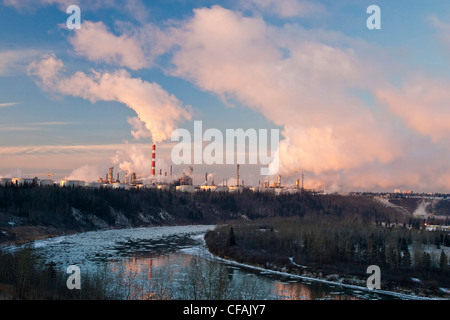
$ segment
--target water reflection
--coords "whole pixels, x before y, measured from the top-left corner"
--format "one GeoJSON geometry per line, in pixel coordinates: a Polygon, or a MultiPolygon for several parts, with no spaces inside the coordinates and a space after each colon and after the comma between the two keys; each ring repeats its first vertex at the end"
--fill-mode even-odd
{"type": "Polygon", "coordinates": [[[47,263],[53,263],[65,272],[68,265],[77,264],[85,274],[102,273],[111,296],[121,299],[183,299],[188,300],[194,297],[211,297],[212,290],[221,290],[221,298],[253,300],[274,299],[293,300],[340,299],[391,299],[391,297],[343,287],[281,275],[216,261],[207,264],[212,255],[198,257],[199,252],[205,251],[203,237],[205,232],[214,226],[176,226],[170,227],[146,228],[92,232],[50,239],[36,242],[35,249],[47,263]]]}
{"type": "Polygon", "coordinates": [[[275,281],[273,287],[273,294],[281,300],[349,300],[361,300],[361,298],[345,294],[341,291],[329,291],[331,287],[327,287],[319,283],[314,283],[304,284],[300,282],[293,282],[287,283],[275,281]]]}
{"type": "MultiPolygon", "coordinates": [[[[193,271],[192,266],[193,255],[176,252],[159,256],[142,257],[133,257],[121,259],[109,260],[107,264],[109,269],[115,274],[120,284],[121,292],[123,299],[140,300],[183,299],[189,296],[189,290],[193,290],[192,285],[185,281],[193,271]]],[[[255,299],[300,300],[315,300],[319,299],[334,300],[360,300],[361,298],[346,293],[342,290],[319,283],[312,282],[304,283],[300,280],[284,279],[280,280],[273,276],[227,265],[223,272],[227,272],[228,283],[233,289],[241,287],[240,294],[245,295],[238,298],[255,299]]],[[[210,263],[221,264],[216,261],[210,261],[210,263]]]]}
{"type": "Polygon", "coordinates": [[[185,269],[189,265],[190,257],[182,254],[177,253],[150,257],[134,257],[110,260],[107,263],[108,268],[116,277],[120,283],[121,293],[124,299],[138,300],[169,299],[173,298],[173,288],[180,275],[181,270],[185,269]]]}

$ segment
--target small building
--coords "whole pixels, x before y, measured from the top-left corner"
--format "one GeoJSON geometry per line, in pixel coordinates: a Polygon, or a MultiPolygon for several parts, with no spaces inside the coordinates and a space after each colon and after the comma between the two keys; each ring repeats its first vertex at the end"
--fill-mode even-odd
{"type": "Polygon", "coordinates": [[[274,188],[266,187],[262,187],[264,188],[259,188],[258,191],[262,193],[268,193],[275,194],[274,188]]]}
{"type": "MultiPolygon", "coordinates": [[[[19,186],[22,186],[27,184],[30,185],[34,183],[34,179],[26,178],[12,178],[12,184],[19,186]]],[[[38,179],[37,182],[39,181],[38,179]]]]}
{"type": "Polygon", "coordinates": [[[215,191],[217,187],[218,186],[210,185],[202,185],[201,187],[200,185],[200,190],[205,191],[215,191]]]}
{"type": "Polygon", "coordinates": [[[435,231],[450,232],[450,226],[440,225],[431,225],[425,224],[425,230],[428,231],[435,231]]]}
{"type": "Polygon", "coordinates": [[[12,179],[10,178],[0,178],[0,186],[7,186],[12,184],[12,179]]]}
{"type": "Polygon", "coordinates": [[[195,186],[191,185],[179,185],[181,186],[176,186],[176,190],[182,192],[191,193],[195,193],[196,191],[196,190],[195,186]]]}
{"type": "Polygon", "coordinates": [[[48,186],[52,186],[54,185],[54,181],[52,180],[40,180],[39,182],[39,186],[43,187],[48,186]]]}
{"type": "Polygon", "coordinates": [[[169,191],[170,189],[170,185],[166,184],[161,184],[157,186],[157,189],[160,190],[165,191],[169,191]]]}
{"type": "Polygon", "coordinates": [[[244,189],[244,187],[240,186],[232,186],[230,187],[229,188],[229,192],[242,192],[244,189]]]}
{"type": "Polygon", "coordinates": [[[120,189],[129,190],[130,188],[130,186],[128,184],[118,183],[117,182],[109,185],[114,189],[120,189]]]}
{"type": "Polygon", "coordinates": [[[88,182],[84,184],[86,188],[95,189],[99,189],[104,185],[100,182],[88,182]]]}
{"type": "Polygon", "coordinates": [[[227,186],[217,186],[215,190],[213,191],[218,192],[229,192],[229,187],[227,186]]]}
{"type": "Polygon", "coordinates": [[[75,187],[73,188],[79,187],[83,187],[85,186],[85,182],[84,181],[74,180],[65,180],[65,179],[60,181],[60,186],[63,187],[75,187]]]}
{"type": "Polygon", "coordinates": [[[296,188],[285,188],[283,192],[283,194],[294,194],[301,193],[301,190],[296,188]]]}

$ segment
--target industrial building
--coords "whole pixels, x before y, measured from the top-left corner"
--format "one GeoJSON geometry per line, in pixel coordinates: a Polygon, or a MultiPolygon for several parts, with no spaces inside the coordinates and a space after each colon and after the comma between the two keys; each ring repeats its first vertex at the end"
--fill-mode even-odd
{"type": "Polygon", "coordinates": [[[191,185],[179,185],[181,186],[176,186],[176,190],[182,192],[190,193],[194,193],[197,192],[197,188],[195,186],[191,185]]]}
{"type": "Polygon", "coordinates": [[[64,179],[60,181],[60,187],[71,187],[75,188],[78,187],[83,187],[85,186],[85,182],[84,181],[74,180],[66,180],[64,179]]]}
{"type": "Polygon", "coordinates": [[[35,180],[30,178],[12,178],[12,184],[19,186],[28,185],[29,185],[33,184],[35,180]]]}
{"type": "Polygon", "coordinates": [[[98,182],[86,182],[84,186],[87,188],[96,189],[98,189],[102,187],[103,185],[102,183],[98,182]]]}
{"type": "Polygon", "coordinates": [[[11,185],[12,183],[12,179],[10,178],[0,178],[0,186],[4,186],[11,185]]]}
{"type": "Polygon", "coordinates": [[[45,179],[47,180],[39,180],[39,186],[43,187],[48,186],[53,186],[55,184],[53,180],[45,179]]]}
{"type": "Polygon", "coordinates": [[[300,180],[296,180],[295,187],[282,185],[281,175],[279,175],[277,181],[271,184],[267,181],[255,188],[250,186],[246,186],[240,176],[240,165],[236,165],[236,182],[234,186],[229,186],[224,180],[221,186],[214,183],[214,175],[205,174],[205,182],[201,185],[194,185],[193,176],[193,167],[189,167],[188,170],[184,170],[182,174],[179,178],[173,178],[173,171],[171,165],[169,173],[159,168],[159,178],[156,174],[156,145],[152,145],[151,168],[151,172],[150,177],[138,178],[135,172],[125,172],[122,181],[119,173],[114,177],[114,167],[109,168],[104,177],[100,177],[97,181],[88,182],[77,180],[70,180],[65,178],[57,182],[50,179],[50,176],[55,174],[48,174],[48,179],[45,180],[20,178],[0,178],[0,186],[12,184],[21,186],[21,185],[37,183],[40,187],[58,185],[61,187],[73,187],[71,188],[83,187],[91,189],[107,188],[118,189],[125,189],[154,188],[165,191],[174,190],[190,193],[205,191],[210,192],[242,192],[245,190],[260,192],[268,192],[276,195],[297,193],[303,191],[303,174],[300,186],[300,180]]]}

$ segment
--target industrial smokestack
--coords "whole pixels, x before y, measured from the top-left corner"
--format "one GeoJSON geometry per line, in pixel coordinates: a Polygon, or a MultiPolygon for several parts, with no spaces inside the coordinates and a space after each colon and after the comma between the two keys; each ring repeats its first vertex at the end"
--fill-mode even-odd
{"type": "Polygon", "coordinates": [[[153,145],[152,148],[152,177],[156,176],[155,175],[156,165],[156,145],[153,145]]]}
{"type": "Polygon", "coordinates": [[[238,163],[237,168],[237,175],[236,182],[236,186],[239,187],[239,169],[240,165],[238,163]]]}
{"type": "Polygon", "coordinates": [[[301,189],[304,190],[304,174],[302,174],[302,184],[301,189]]]}
{"type": "Polygon", "coordinates": [[[115,183],[114,182],[113,173],[114,167],[110,167],[112,168],[109,168],[108,179],[109,184],[115,183]]]}
{"type": "Polygon", "coordinates": [[[281,175],[278,175],[278,187],[281,187],[281,175]]]}

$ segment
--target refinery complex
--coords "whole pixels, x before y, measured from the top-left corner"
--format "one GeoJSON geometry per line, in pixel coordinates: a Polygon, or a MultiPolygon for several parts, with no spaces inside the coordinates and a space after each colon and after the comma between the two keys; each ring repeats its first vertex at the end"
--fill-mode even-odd
{"type": "MultiPolygon", "coordinates": [[[[302,174],[301,180],[297,179],[295,185],[291,186],[282,186],[280,174],[275,182],[271,183],[267,181],[261,183],[256,187],[244,184],[240,177],[240,164],[236,165],[236,185],[228,185],[227,179],[224,179],[220,185],[216,184],[213,176],[206,173],[204,183],[196,186],[193,182],[193,167],[189,167],[189,169],[184,171],[181,177],[174,177],[172,167],[170,166],[169,172],[159,169],[159,174],[157,174],[156,167],[156,145],[152,145],[152,160],[151,173],[150,177],[140,178],[133,172],[125,172],[120,177],[120,173],[114,174],[114,167],[110,167],[103,177],[99,177],[97,181],[86,181],[62,179],[57,181],[51,179],[52,174],[48,174],[48,179],[28,178],[19,177],[15,178],[0,178],[0,186],[11,185],[18,185],[35,184],[43,187],[56,185],[62,187],[80,187],[96,189],[103,188],[126,189],[154,188],[164,190],[174,190],[182,192],[192,193],[200,191],[223,192],[233,192],[247,190],[266,192],[270,192],[275,194],[294,193],[298,193],[304,191],[303,185],[304,177],[302,174]]],[[[315,192],[315,190],[308,190],[315,192]]]]}

